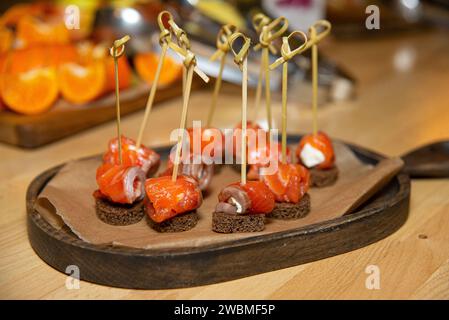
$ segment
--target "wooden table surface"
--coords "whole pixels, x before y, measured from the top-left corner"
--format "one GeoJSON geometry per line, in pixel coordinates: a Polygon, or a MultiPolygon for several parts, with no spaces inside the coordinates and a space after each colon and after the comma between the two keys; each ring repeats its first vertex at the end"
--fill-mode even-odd
{"type": "MultiPolygon", "coordinates": [[[[37,150],[23,150],[0,144],[0,298],[67,299],[77,298],[198,299],[204,298],[239,299],[367,299],[449,298],[449,179],[412,181],[411,205],[409,219],[400,230],[383,240],[355,251],[308,264],[219,284],[183,289],[156,291],[142,291],[119,289],[82,282],[79,290],[68,290],[65,285],[66,275],[53,270],[36,255],[28,242],[25,219],[25,192],[30,181],[43,170],[68,160],[102,152],[108,139],[115,133],[114,123],[109,123],[37,150]],[[370,265],[377,265],[380,271],[380,290],[368,290],[364,284],[368,275],[364,270],[370,265]]],[[[449,37],[443,32],[429,32],[425,34],[406,34],[368,41],[327,41],[322,47],[324,53],[339,63],[358,79],[357,97],[350,101],[335,103],[320,107],[319,126],[331,135],[392,156],[400,155],[415,147],[438,139],[449,138],[449,37]]],[[[159,105],[154,110],[144,142],[153,145],[162,145],[168,143],[170,130],[178,125],[181,107],[180,101],[176,100],[159,105]]],[[[222,128],[234,126],[240,115],[240,91],[220,100],[215,125],[222,128]]],[[[288,124],[290,133],[311,131],[310,110],[290,100],[288,124]]],[[[208,92],[193,94],[189,119],[205,119],[210,96],[208,92]]],[[[123,130],[126,135],[136,136],[142,112],[123,118],[123,130]]],[[[274,117],[279,121],[279,102],[274,105],[274,117]]]]}

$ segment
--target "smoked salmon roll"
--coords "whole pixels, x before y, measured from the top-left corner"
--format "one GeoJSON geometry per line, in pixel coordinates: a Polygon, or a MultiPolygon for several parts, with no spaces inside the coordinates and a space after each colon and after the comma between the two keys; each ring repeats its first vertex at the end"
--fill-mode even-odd
{"type": "Polygon", "coordinates": [[[274,196],[265,184],[260,181],[247,181],[246,184],[236,183],[230,184],[221,191],[218,196],[218,203],[213,214],[212,223],[212,230],[219,233],[255,232],[264,230],[265,226],[265,215],[271,212],[275,205],[275,201],[274,196]]]}
{"type": "Polygon", "coordinates": [[[176,181],[172,181],[172,176],[164,176],[148,179],[145,183],[145,191],[147,197],[145,201],[145,210],[149,220],[150,226],[158,232],[177,232],[189,230],[194,227],[199,219],[195,209],[200,207],[202,203],[202,194],[197,181],[191,177],[179,175],[176,181]]]}
{"type": "MultiPolygon", "coordinates": [[[[189,176],[197,180],[200,190],[203,191],[207,190],[211,182],[212,178],[214,174],[214,164],[197,163],[193,163],[193,156],[189,162],[190,163],[179,163],[179,173],[185,176],[189,176]]],[[[159,176],[171,176],[173,172],[173,168],[174,166],[173,162],[169,159],[168,164],[166,170],[162,172],[159,176]]]]}
{"type": "Polygon", "coordinates": [[[97,184],[99,188],[94,194],[96,205],[97,216],[103,221],[109,224],[116,225],[127,225],[135,223],[141,220],[144,216],[142,200],[144,197],[144,190],[145,174],[139,167],[135,166],[118,165],[107,163],[102,165],[97,169],[96,178],[97,184]]]}
{"type": "Polygon", "coordinates": [[[214,128],[213,127],[207,128],[197,128],[191,127],[186,129],[189,139],[190,152],[195,154],[200,153],[199,155],[205,155],[214,158],[220,159],[224,156],[223,153],[225,143],[224,136],[220,129],[214,128]]]}
{"type": "Polygon", "coordinates": [[[274,195],[276,202],[274,209],[268,216],[272,218],[285,219],[294,219],[306,216],[310,211],[310,198],[307,193],[310,183],[310,173],[303,165],[283,163],[279,162],[277,170],[274,174],[266,175],[261,175],[260,178],[274,195]]]}
{"type": "Polygon", "coordinates": [[[314,135],[313,134],[305,135],[300,141],[296,150],[296,155],[298,162],[309,168],[311,175],[311,186],[324,187],[334,184],[338,178],[339,171],[335,163],[335,154],[331,139],[325,133],[321,131],[314,135]]]}
{"type": "MultiPolygon", "coordinates": [[[[256,148],[264,140],[262,144],[265,144],[265,141],[269,141],[269,136],[267,131],[266,131],[256,123],[251,121],[247,121],[247,150],[256,148]]],[[[241,157],[241,134],[242,124],[241,122],[236,125],[234,129],[233,136],[232,152],[235,158],[238,159],[241,157]]],[[[231,152],[229,149],[228,152],[231,152]]]]}
{"type": "MultiPolygon", "coordinates": [[[[276,142],[269,143],[268,141],[265,145],[251,146],[248,147],[248,154],[247,161],[249,165],[249,169],[247,175],[248,179],[253,180],[259,180],[262,168],[266,168],[270,166],[273,162],[277,163],[281,161],[282,153],[282,147],[280,143],[276,142]]],[[[290,163],[291,159],[290,149],[287,146],[287,162],[290,163]]]]}
{"type": "MultiPolygon", "coordinates": [[[[137,166],[141,168],[147,177],[149,177],[156,172],[160,164],[160,156],[153,150],[143,145],[137,147],[135,141],[122,135],[121,137],[122,155],[122,164],[128,166],[137,166]]],[[[108,144],[108,149],[103,156],[103,162],[106,163],[119,164],[118,139],[114,137],[108,144]]]]}

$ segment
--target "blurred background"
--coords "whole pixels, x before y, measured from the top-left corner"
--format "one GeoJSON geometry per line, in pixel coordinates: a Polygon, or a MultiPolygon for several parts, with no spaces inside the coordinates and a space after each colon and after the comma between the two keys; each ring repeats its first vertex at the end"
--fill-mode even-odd
{"type": "MultiPolygon", "coordinates": [[[[449,0],[403,0],[381,1],[345,0],[248,0],[110,1],[103,0],[15,1],[3,0],[0,5],[0,141],[27,147],[36,147],[72,134],[113,118],[114,71],[112,58],[107,53],[113,40],[130,33],[132,39],[126,49],[126,59],[120,59],[119,70],[124,114],[142,109],[157,66],[159,50],[158,39],[157,14],[163,9],[172,11],[176,21],[190,35],[193,50],[197,55],[200,68],[213,78],[218,74],[219,63],[208,61],[215,49],[215,39],[221,24],[232,23],[241,29],[257,44],[258,37],[251,23],[254,14],[261,12],[272,18],[284,15],[290,20],[289,30],[306,30],[314,21],[325,18],[333,23],[332,36],[320,45],[319,76],[319,97],[320,105],[357,98],[358,77],[328,54],[332,45],[358,44],[356,48],[390,37],[402,38],[435,30],[445,33],[449,27],[449,0]],[[373,15],[379,14],[381,24],[376,28],[373,15]],[[83,112],[83,122],[78,111],[83,112]]],[[[289,66],[289,95],[294,101],[306,106],[310,103],[310,64],[309,53],[297,56],[289,66]]],[[[160,84],[162,92],[161,100],[180,96],[181,65],[177,56],[170,56],[165,63],[160,84]]],[[[403,72],[413,66],[417,53],[412,47],[403,46],[393,56],[393,67],[403,72]]],[[[232,59],[228,59],[223,78],[234,92],[240,84],[241,74],[233,64],[232,59]]],[[[250,77],[249,84],[251,89],[255,88],[260,62],[260,52],[251,52],[249,64],[250,77]]],[[[280,67],[272,73],[271,84],[275,101],[280,95],[280,67]]],[[[205,88],[204,84],[198,82],[196,88],[205,88]]],[[[270,59],[274,61],[278,56],[272,55],[270,59]]]]}

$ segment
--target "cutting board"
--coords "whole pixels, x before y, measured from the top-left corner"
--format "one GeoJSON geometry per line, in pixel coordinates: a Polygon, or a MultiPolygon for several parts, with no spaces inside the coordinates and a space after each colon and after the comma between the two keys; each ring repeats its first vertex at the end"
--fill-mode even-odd
{"type": "MultiPolygon", "coordinates": [[[[22,115],[6,110],[0,111],[0,141],[25,148],[35,148],[63,138],[105,122],[115,119],[115,94],[110,94],[89,103],[82,105],[74,105],[60,99],[50,111],[39,115],[31,116],[22,115]]],[[[140,83],[128,89],[121,91],[120,95],[121,107],[121,114],[125,115],[144,108],[147,100],[150,88],[147,84],[140,83]]],[[[155,99],[156,103],[180,96],[182,92],[182,83],[179,81],[172,85],[158,89],[155,99]]],[[[199,89],[202,85],[199,80],[192,83],[192,89],[199,89]]]]}

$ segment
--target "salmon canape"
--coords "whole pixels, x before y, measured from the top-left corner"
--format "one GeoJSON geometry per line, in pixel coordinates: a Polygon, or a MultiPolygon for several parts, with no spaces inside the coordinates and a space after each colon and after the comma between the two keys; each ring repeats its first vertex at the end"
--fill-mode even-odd
{"type": "Polygon", "coordinates": [[[310,173],[303,165],[283,163],[279,162],[277,170],[274,174],[265,175],[261,174],[260,178],[266,185],[274,195],[276,202],[275,207],[269,215],[270,218],[285,219],[296,219],[306,216],[310,211],[310,197],[307,192],[309,188],[310,180],[310,173]]]}
{"type": "Polygon", "coordinates": [[[140,221],[144,217],[143,206],[145,174],[139,167],[135,166],[113,164],[109,163],[105,163],[98,168],[96,174],[96,179],[99,189],[94,192],[94,196],[96,203],[96,208],[97,216],[104,222],[114,225],[129,225],[140,221]]]}
{"type": "Polygon", "coordinates": [[[147,197],[144,204],[149,223],[152,228],[159,232],[177,232],[190,230],[196,225],[199,219],[195,209],[200,207],[202,203],[202,194],[197,181],[191,177],[179,175],[174,182],[171,176],[164,176],[148,179],[145,183],[145,191],[147,197]]]}
{"type": "MultiPolygon", "coordinates": [[[[249,167],[247,175],[248,179],[253,180],[259,180],[262,168],[267,168],[275,162],[277,163],[281,161],[282,153],[282,146],[277,142],[272,142],[272,144],[268,140],[266,144],[255,146],[248,146],[248,151],[247,160],[249,167]]],[[[286,152],[287,158],[287,163],[290,163],[290,150],[287,146],[286,152]]]]}
{"type": "Polygon", "coordinates": [[[310,134],[303,137],[300,141],[296,151],[296,156],[299,162],[308,168],[311,174],[311,186],[320,187],[328,186],[334,184],[338,177],[339,170],[335,164],[335,154],[332,142],[328,136],[323,132],[319,131],[316,135],[310,134]]]}
{"type": "MultiPolygon", "coordinates": [[[[153,150],[143,145],[137,147],[135,141],[122,135],[121,137],[122,163],[123,165],[140,167],[147,177],[149,177],[155,173],[159,167],[160,163],[160,156],[153,150]]],[[[107,152],[103,156],[103,162],[106,163],[119,164],[118,139],[114,138],[109,141],[107,152]]]]}
{"type": "Polygon", "coordinates": [[[265,226],[265,215],[270,213],[274,209],[275,203],[274,195],[264,183],[260,181],[248,181],[244,184],[238,183],[233,183],[227,186],[219,193],[218,198],[219,202],[216,206],[212,221],[212,230],[219,233],[228,233],[255,232],[264,230],[265,226]]]}
{"type": "Polygon", "coordinates": [[[197,128],[191,127],[186,129],[189,137],[190,152],[196,155],[205,155],[212,158],[216,157],[218,159],[224,157],[223,153],[225,142],[223,133],[219,129],[211,127],[209,128],[197,128]]]}
{"type": "MultiPolygon", "coordinates": [[[[247,121],[247,149],[254,148],[261,143],[259,141],[263,135],[264,140],[264,145],[266,141],[269,141],[269,136],[267,131],[266,131],[256,123],[251,121],[247,121]]],[[[236,159],[239,159],[241,155],[241,137],[242,123],[240,122],[234,127],[232,150],[233,154],[236,159]]]]}
{"type": "MultiPolygon", "coordinates": [[[[191,153],[188,163],[181,162],[179,165],[179,172],[181,175],[188,176],[196,180],[201,191],[207,190],[210,185],[212,178],[214,174],[214,164],[205,164],[204,162],[198,161],[199,163],[194,162],[193,155],[191,153]]],[[[169,157],[167,168],[158,176],[171,176],[173,172],[174,164],[169,157]]]]}

